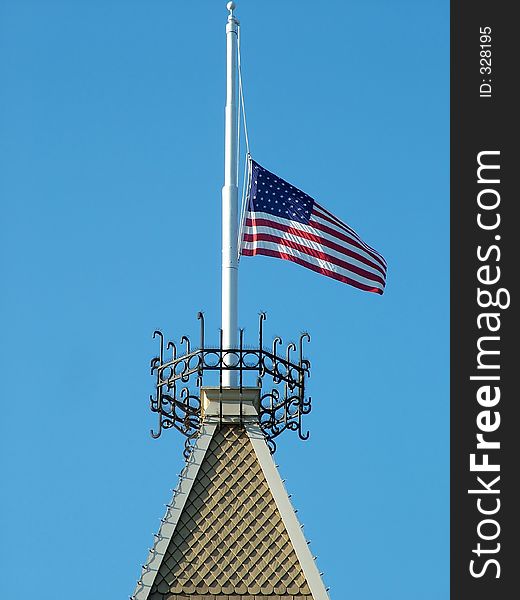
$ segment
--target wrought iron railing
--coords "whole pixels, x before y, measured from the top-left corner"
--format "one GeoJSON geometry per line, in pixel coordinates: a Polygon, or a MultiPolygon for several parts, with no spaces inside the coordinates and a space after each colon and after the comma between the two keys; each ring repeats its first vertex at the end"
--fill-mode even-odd
{"type": "Polygon", "coordinates": [[[192,349],[189,337],[182,336],[180,343],[184,351],[180,354],[177,345],[171,341],[166,342],[161,331],[154,331],[154,338],[159,338],[159,355],[151,360],[151,372],[156,378],[155,396],[150,396],[151,410],[158,414],[158,430],[151,432],[152,437],[158,438],[164,429],[175,428],[187,437],[187,452],[190,440],[196,436],[200,428],[202,418],[201,409],[200,388],[203,384],[204,373],[213,371],[218,373],[220,391],[222,391],[222,375],[225,370],[235,370],[238,374],[238,388],[241,393],[244,386],[244,375],[248,372],[257,372],[257,386],[261,388],[264,378],[270,377],[272,384],[271,390],[260,394],[260,406],[259,423],[272,452],[276,450],[275,438],[286,430],[297,431],[300,438],[306,440],[310,433],[302,433],[302,416],[311,411],[311,399],[305,397],[305,383],[310,374],[310,361],[302,357],[304,342],[311,340],[308,333],[301,334],[298,344],[288,343],[283,350],[281,337],[274,337],[270,351],[264,347],[263,324],[266,318],[265,312],[260,314],[258,348],[244,347],[244,330],[239,330],[239,348],[223,349],[221,332],[218,347],[206,346],[204,317],[202,313],[197,313],[200,324],[200,339],[198,348],[192,349]],[[198,389],[195,394],[188,384],[194,380],[198,389]],[[297,352],[297,358],[292,356],[297,352]]]}

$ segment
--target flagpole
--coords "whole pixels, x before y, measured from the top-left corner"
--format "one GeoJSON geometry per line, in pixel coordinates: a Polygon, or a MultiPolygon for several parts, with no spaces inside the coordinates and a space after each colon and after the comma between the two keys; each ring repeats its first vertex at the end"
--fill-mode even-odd
{"type": "MultiPolygon", "coordinates": [[[[226,4],[229,12],[226,28],[227,52],[226,102],[225,113],[225,166],[224,185],[222,189],[222,330],[222,343],[224,349],[237,348],[238,322],[237,318],[238,306],[238,171],[238,124],[237,65],[238,21],[234,16],[235,3],[231,1],[226,4]]],[[[237,372],[233,370],[223,370],[223,386],[228,387],[237,387],[237,372]]]]}

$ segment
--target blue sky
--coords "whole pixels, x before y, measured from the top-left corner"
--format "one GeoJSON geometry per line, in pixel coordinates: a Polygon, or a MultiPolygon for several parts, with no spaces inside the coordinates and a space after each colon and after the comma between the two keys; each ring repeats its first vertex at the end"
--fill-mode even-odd
{"type": "MultiPolygon", "coordinates": [[[[155,421],[147,406],[153,384],[147,368],[156,348],[150,335],[157,326],[173,337],[198,333],[197,310],[205,310],[208,338],[217,339],[220,314],[220,189],[222,185],[226,10],[224,1],[61,0],[0,2],[0,131],[1,273],[2,507],[4,597],[16,598],[37,593],[41,600],[108,598],[126,598],[132,591],[182,464],[182,437],[171,431],[155,442],[148,434],[155,421]]],[[[312,412],[306,420],[312,436],[304,443],[288,432],[279,442],[276,459],[333,599],[437,600],[449,596],[449,395],[449,4],[443,1],[287,1],[272,3],[240,0],[236,12],[242,24],[242,56],[251,153],[262,165],[304,190],[344,220],[386,257],[390,268],[384,297],[359,291],[285,261],[259,257],[243,259],[240,269],[240,322],[254,344],[258,311],[267,310],[266,336],[294,340],[304,328],[310,332],[312,412]]]]}

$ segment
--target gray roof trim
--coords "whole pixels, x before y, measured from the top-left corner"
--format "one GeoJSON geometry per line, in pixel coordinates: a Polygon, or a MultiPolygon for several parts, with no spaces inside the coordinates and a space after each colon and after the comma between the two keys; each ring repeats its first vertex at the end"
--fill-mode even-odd
{"type": "Polygon", "coordinates": [[[132,600],[147,600],[151,589],[179,519],[210,443],[216,429],[216,423],[206,423],[202,425],[200,436],[196,438],[193,449],[180,475],[178,484],[174,492],[172,500],[167,509],[158,532],[154,539],[154,543],[143,566],[140,579],[137,583],[132,600]]]}
{"type": "Polygon", "coordinates": [[[268,484],[301,566],[314,600],[330,600],[329,596],[321,578],[320,574],[303,533],[302,528],[297,518],[282,480],[265,441],[264,436],[258,425],[251,425],[247,424],[246,429],[256,455],[268,484]]]}

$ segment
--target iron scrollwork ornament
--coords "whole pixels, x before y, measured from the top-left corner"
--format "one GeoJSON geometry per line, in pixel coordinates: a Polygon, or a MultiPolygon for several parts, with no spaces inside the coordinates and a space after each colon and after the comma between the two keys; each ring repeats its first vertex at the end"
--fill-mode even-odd
{"type": "Polygon", "coordinates": [[[275,337],[270,350],[264,349],[263,324],[266,318],[265,313],[260,313],[258,347],[253,349],[244,347],[244,330],[239,331],[239,348],[223,348],[221,330],[219,347],[205,347],[205,327],[203,313],[199,312],[200,330],[199,348],[192,349],[189,338],[183,335],[180,341],[184,353],[180,354],[174,341],[165,342],[162,332],[154,331],[154,338],[159,338],[159,354],[151,360],[151,372],[156,378],[155,396],[150,397],[151,410],[158,414],[158,431],[151,431],[152,437],[158,438],[164,429],[175,428],[187,437],[185,454],[189,452],[190,441],[198,434],[202,421],[201,411],[200,388],[203,384],[204,372],[215,371],[219,373],[219,384],[222,392],[222,373],[227,370],[238,371],[239,388],[242,392],[245,372],[257,372],[257,385],[261,388],[264,378],[271,377],[273,386],[270,391],[260,394],[260,426],[272,453],[276,450],[275,438],[286,430],[297,431],[301,440],[309,439],[309,432],[302,433],[302,416],[311,412],[311,399],[305,397],[305,383],[310,374],[310,361],[303,358],[303,344],[310,341],[309,333],[304,333],[300,336],[298,345],[289,342],[283,354],[281,347],[283,343],[281,337],[275,337]],[[188,384],[193,381],[198,389],[194,394],[188,384]],[[292,354],[298,351],[298,358],[293,358],[292,354]]]}

